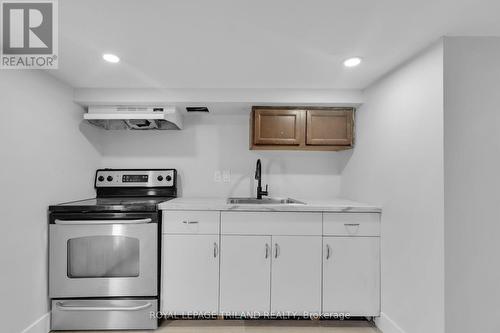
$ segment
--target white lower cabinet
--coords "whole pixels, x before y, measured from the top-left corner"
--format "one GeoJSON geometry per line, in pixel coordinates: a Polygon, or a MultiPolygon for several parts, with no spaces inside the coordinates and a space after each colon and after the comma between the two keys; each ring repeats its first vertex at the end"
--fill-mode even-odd
{"type": "Polygon", "coordinates": [[[380,311],[380,262],[379,237],[340,237],[331,236],[323,238],[324,247],[323,256],[323,313],[334,314],[349,314],[353,316],[378,316],[380,311]]]}
{"type": "Polygon", "coordinates": [[[216,314],[218,309],[219,279],[219,235],[163,235],[162,242],[163,249],[162,264],[162,284],[161,311],[178,315],[209,312],[216,314]]]}
{"type": "Polygon", "coordinates": [[[221,240],[220,295],[220,312],[225,315],[230,314],[239,315],[253,313],[268,314],[270,310],[271,257],[271,236],[252,236],[222,235],[221,240]]]}
{"type": "Polygon", "coordinates": [[[314,313],[318,314],[321,310],[321,269],[322,237],[312,236],[272,236],[273,247],[271,291],[271,312],[274,314],[286,314],[290,312],[300,316],[314,313]]]}
{"type": "Polygon", "coordinates": [[[230,212],[181,211],[164,211],[162,269],[161,310],[168,314],[188,314],[219,313],[223,315],[302,315],[322,313],[326,315],[376,316],[380,315],[380,214],[368,213],[230,212]]]}
{"type": "Polygon", "coordinates": [[[321,250],[322,238],[314,236],[224,236],[222,238],[220,283],[221,287],[220,300],[220,309],[222,313],[236,313],[285,314],[293,313],[300,316],[304,314],[319,313],[321,309],[321,250]]]}

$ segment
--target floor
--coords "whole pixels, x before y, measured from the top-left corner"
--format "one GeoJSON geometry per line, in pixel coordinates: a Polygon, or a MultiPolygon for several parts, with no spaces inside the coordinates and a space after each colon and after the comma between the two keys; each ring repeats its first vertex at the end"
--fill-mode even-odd
{"type": "MultiPolygon", "coordinates": [[[[154,331],[111,331],[114,333],[148,333],[152,332],[157,333],[257,333],[286,333],[362,333],[381,333],[378,329],[374,327],[368,321],[356,321],[352,320],[336,321],[283,320],[202,320],[201,320],[167,320],[162,322],[161,327],[154,331]]],[[[104,332],[109,333],[109,331],[78,331],[84,333],[91,333],[104,332]]],[[[65,331],[68,333],[76,333],[77,331],[65,331]]]]}

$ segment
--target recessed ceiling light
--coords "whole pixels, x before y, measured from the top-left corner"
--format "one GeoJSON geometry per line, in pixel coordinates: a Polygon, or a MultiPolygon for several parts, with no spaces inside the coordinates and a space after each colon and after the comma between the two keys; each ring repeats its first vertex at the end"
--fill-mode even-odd
{"type": "Polygon", "coordinates": [[[353,58],[346,59],[343,64],[344,64],[345,67],[355,67],[359,65],[362,61],[362,59],[358,57],[351,57],[353,58]]]}
{"type": "Polygon", "coordinates": [[[103,54],[103,56],[102,56],[105,61],[112,63],[118,63],[120,60],[121,59],[117,56],[113,54],[103,54]]]}

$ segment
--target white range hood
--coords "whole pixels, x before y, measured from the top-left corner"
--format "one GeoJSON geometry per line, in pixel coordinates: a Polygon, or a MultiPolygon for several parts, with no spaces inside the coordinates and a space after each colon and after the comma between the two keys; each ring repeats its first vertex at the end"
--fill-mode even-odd
{"type": "Polygon", "coordinates": [[[96,126],[109,130],[161,130],[179,130],[183,128],[182,115],[172,106],[88,106],[88,112],[84,114],[84,119],[96,126]]]}

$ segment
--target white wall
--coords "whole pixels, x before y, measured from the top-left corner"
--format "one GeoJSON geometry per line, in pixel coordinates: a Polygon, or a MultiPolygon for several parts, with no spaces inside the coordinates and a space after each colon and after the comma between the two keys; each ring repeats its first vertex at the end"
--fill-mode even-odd
{"type": "Polygon", "coordinates": [[[381,205],[383,209],[381,246],[382,256],[382,316],[377,325],[386,333],[396,332],[417,333],[428,332],[439,333],[444,331],[443,195],[443,56],[442,43],[438,43],[393,71],[366,90],[365,103],[357,113],[357,145],[342,175],[341,195],[351,199],[381,205]]]}
{"type": "Polygon", "coordinates": [[[0,191],[1,212],[0,255],[1,268],[0,281],[0,308],[1,326],[0,331],[16,333],[25,330],[39,319],[40,321],[25,332],[31,333],[46,332],[48,306],[47,275],[47,208],[51,204],[93,196],[92,180],[95,168],[99,166],[100,154],[86,137],[95,138],[100,134],[85,124],[80,124],[83,110],[72,102],[72,89],[43,72],[14,70],[2,70],[0,76],[0,152],[1,156],[0,191]]]}
{"type": "Polygon", "coordinates": [[[340,173],[348,157],[351,152],[261,152],[249,150],[249,111],[243,115],[188,115],[185,119],[185,129],[181,131],[104,131],[103,167],[139,167],[177,168],[180,175],[181,196],[244,196],[255,195],[254,171],[257,158],[261,158],[263,165],[263,182],[269,184],[271,196],[289,196],[300,199],[319,198],[329,198],[337,196],[340,188],[340,173]],[[231,169],[231,183],[214,183],[214,171],[231,169]]]}
{"type": "Polygon", "coordinates": [[[445,267],[446,331],[450,333],[475,332],[492,333],[500,332],[500,323],[498,319],[500,312],[500,266],[498,256],[500,252],[500,212],[498,208],[500,201],[500,180],[499,176],[500,164],[500,38],[457,38],[445,38],[444,50],[445,60],[444,166],[445,170],[445,267]]]}

